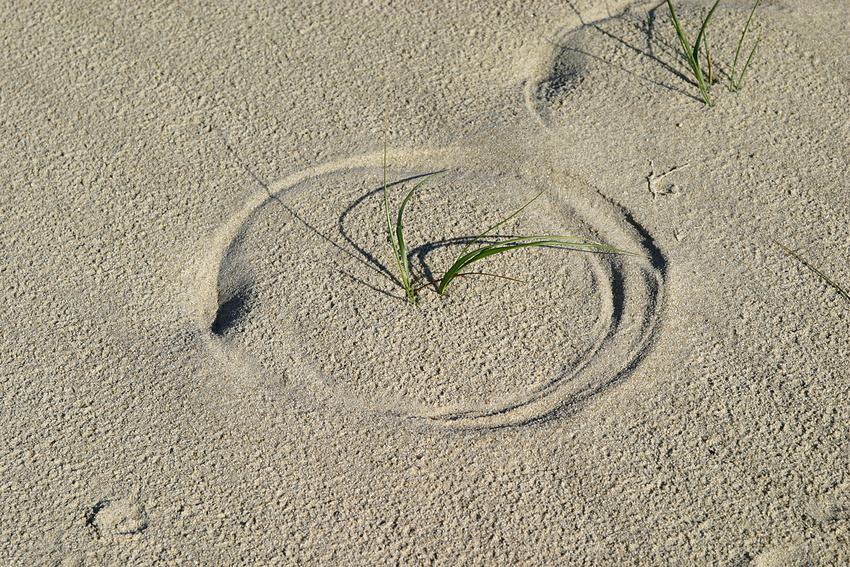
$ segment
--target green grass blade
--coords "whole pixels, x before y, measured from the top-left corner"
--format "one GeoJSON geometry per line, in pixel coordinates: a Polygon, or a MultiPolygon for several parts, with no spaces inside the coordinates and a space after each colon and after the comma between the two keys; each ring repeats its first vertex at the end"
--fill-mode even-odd
{"type": "Polygon", "coordinates": [[[500,226],[501,226],[519,214],[540,197],[544,191],[542,191],[509,216],[492,226],[472,240],[461,252],[462,256],[471,246],[480,241],[485,236],[500,226]]]}
{"type": "Polygon", "coordinates": [[[437,288],[438,293],[443,295],[455,277],[459,276],[463,270],[473,263],[494,255],[522,248],[531,247],[549,246],[590,248],[631,255],[637,254],[591,241],[567,236],[526,236],[511,239],[488,245],[462,255],[456,260],[439,281],[437,288]]]}
{"type": "Polygon", "coordinates": [[[667,4],[669,9],[674,27],[680,41],[680,43],[687,57],[689,65],[693,70],[693,65],[691,64],[692,56],[692,50],[690,45],[679,22],[671,1],[672,0],[667,0],[667,4]]]}
{"type": "Polygon", "coordinates": [[[735,86],[735,90],[740,90],[746,72],[761,40],[761,36],[759,36],[741,72],[741,74],[735,86]]]}
{"type": "Polygon", "coordinates": [[[720,0],[716,0],[715,4],[713,6],[706,17],[703,21],[695,43],[693,51],[693,55],[695,59],[698,57],[699,47],[705,35],[708,24],[719,4],[720,0]]]}
{"type": "Polygon", "coordinates": [[[695,65],[695,73],[700,90],[703,97],[709,107],[714,106],[708,94],[706,82],[699,60],[699,51],[701,43],[705,35],[708,24],[719,4],[720,0],[716,0],[714,4],[706,17],[703,21],[696,41],[694,45],[693,56],[692,58],[695,65]]]}
{"type": "Polygon", "coordinates": [[[699,48],[709,22],[719,4],[720,0],[716,0],[709,13],[703,21],[696,41],[693,47],[690,45],[680,24],[671,0],[667,0],[667,4],[671,15],[671,19],[684,52],[689,66],[693,73],[702,96],[704,100],[709,107],[714,105],[708,93],[706,82],[699,60],[699,48]]]}
{"type": "Polygon", "coordinates": [[[418,186],[417,184],[406,196],[399,209],[395,229],[395,240],[397,243],[397,262],[399,266],[402,282],[408,298],[412,300],[409,261],[403,231],[403,213],[407,203],[412,196],[418,186]]]}
{"type": "Polygon", "coordinates": [[[403,216],[407,205],[413,195],[421,186],[432,178],[444,172],[437,172],[427,176],[415,185],[408,193],[405,197],[399,209],[395,227],[394,249],[403,285],[407,296],[410,301],[415,303],[415,293],[412,286],[412,280],[410,272],[410,267],[406,244],[404,239],[403,226],[403,216]]]}
{"type": "MultiPolygon", "coordinates": [[[[477,271],[475,272],[464,272],[455,274],[454,278],[459,277],[478,275],[498,278],[520,283],[527,283],[527,281],[498,274],[477,271]]],[[[437,279],[438,280],[432,280],[420,285],[414,289],[415,293],[425,288],[433,285],[436,289],[441,280],[437,279]]]]}
{"type": "Polygon", "coordinates": [[[761,39],[760,36],[750,54],[737,82],[735,80],[735,73],[741,50],[752,19],[757,8],[761,0],[756,0],[742,33],[738,44],[733,63],[730,79],[730,84],[729,88],[730,92],[736,91],[740,89],[744,75],[756,50],[761,39]]]}
{"type": "Polygon", "coordinates": [[[545,191],[541,191],[525,204],[512,213],[510,216],[506,217],[489,228],[474,238],[461,250],[458,258],[446,274],[450,275],[447,282],[445,274],[441,280],[437,290],[442,295],[443,291],[462,268],[463,266],[458,267],[463,258],[465,258],[466,251],[470,249],[473,245],[492,232],[519,214],[540,197],[545,191]]]}
{"type": "Polygon", "coordinates": [[[433,177],[445,172],[440,171],[427,176],[414,186],[406,195],[399,209],[394,227],[391,216],[389,202],[389,195],[387,179],[387,147],[385,139],[383,151],[383,195],[385,214],[385,219],[387,227],[387,239],[393,250],[393,254],[399,271],[400,280],[409,301],[415,304],[415,292],[413,288],[408,255],[403,230],[403,217],[406,206],[416,190],[433,177]]]}

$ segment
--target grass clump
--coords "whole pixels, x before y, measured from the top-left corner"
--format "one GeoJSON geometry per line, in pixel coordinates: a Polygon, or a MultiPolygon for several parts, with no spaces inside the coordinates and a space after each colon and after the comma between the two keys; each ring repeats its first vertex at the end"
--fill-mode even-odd
{"type": "MultiPolygon", "coordinates": [[[[712,60],[707,43],[703,43],[705,39],[708,25],[721,0],[716,0],[701,24],[695,43],[691,45],[687,38],[679,21],[671,0],[666,0],[671,16],[671,20],[687,60],[688,65],[692,72],[703,99],[710,108],[714,105],[708,91],[709,86],[713,83],[712,70],[712,60]],[[703,67],[700,58],[700,46],[704,46],[708,66],[707,73],[703,71],[703,67]]],[[[756,0],[739,40],[730,76],[729,91],[736,91],[740,89],[746,72],[752,60],[761,38],[759,37],[749,55],[737,80],[735,76],[742,47],[755,11],[761,0],[756,0]]]]}
{"type": "Polygon", "coordinates": [[[720,0],[716,1],[703,21],[695,43],[692,48],[680,24],[671,0],[667,0],[667,4],[671,15],[672,22],[687,60],[688,65],[694,75],[703,98],[706,103],[709,107],[714,105],[708,93],[708,87],[706,79],[702,69],[699,56],[701,43],[705,34],[707,26],[710,20],[719,4],[720,0]]]}
{"type": "Polygon", "coordinates": [[[444,172],[438,172],[427,176],[416,184],[405,196],[396,214],[394,224],[390,210],[388,188],[386,177],[386,151],[385,149],[383,169],[383,194],[388,240],[392,248],[402,285],[408,301],[415,305],[418,291],[432,285],[440,296],[445,295],[448,288],[456,277],[479,275],[494,277],[521,282],[521,280],[501,275],[477,271],[469,271],[470,266],[486,258],[509,251],[532,247],[550,246],[597,250],[633,255],[637,254],[581,238],[567,236],[543,235],[513,237],[488,244],[480,243],[487,235],[519,214],[541,196],[541,192],[510,215],[473,238],[463,249],[441,278],[416,286],[412,275],[403,228],[403,216],[405,208],[413,195],[424,183],[444,172]]]}

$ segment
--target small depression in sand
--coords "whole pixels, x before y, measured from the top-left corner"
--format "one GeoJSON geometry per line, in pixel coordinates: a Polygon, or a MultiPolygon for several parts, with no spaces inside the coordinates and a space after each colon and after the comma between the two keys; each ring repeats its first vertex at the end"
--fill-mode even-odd
{"type": "MultiPolygon", "coordinates": [[[[223,247],[215,292],[218,304],[209,338],[238,353],[271,378],[309,384],[348,408],[430,419],[457,426],[499,426],[532,420],[583,398],[622,376],[648,346],[660,300],[661,276],[640,233],[599,194],[576,179],[538,182],[513,173],[454,168],[422,185],[405,212],[405,233],[417,286],[438,278],[471,239],[544,191],[530,207],[486,238],[542,234],[582,237],[646,255],[637,257],[575,249],[536,248],[514,251],[486,259],[472,269],[522,280],[516,281],[481,275],[457,278],[443,297],[431,287],[421,289],[415,307],[405,300],[387,237],[380,167],[344,167],[275,186],[231,226],[232,238],[223,247]],[[571,204],[580,194],[585,211],[571,204]]],[[[405,194],[429,169],[388,172],[394,212],[405,194]]]]}

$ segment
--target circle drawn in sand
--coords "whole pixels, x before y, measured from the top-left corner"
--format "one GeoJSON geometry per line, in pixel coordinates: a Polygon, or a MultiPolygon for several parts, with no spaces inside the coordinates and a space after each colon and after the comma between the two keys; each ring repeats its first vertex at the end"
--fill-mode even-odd
{"type": "MultiPolygon", "coordinates": [[[[485,276],[458,277],[443,298],[429,288],[422,289],[416,307],[405,302],[386,237],[380,166],[375,156],[306,172],[273,185],[236,214],[219,236],[218,270],[201,287],[202,318],[217,352],[239,353],[241,368],[257,368],[269,375],[318,390],[346,407],[432,420],[451,426],[489,427],[525,423],[581,400],[624,376],[649,346],[660,304],[662,275],[649,258],[657,256],[640,233],[615,206],[575,178],[541,182],[514,173],[455,168],[423,186],[409,204],[405,216],[405,233],[413,271],[420,283],[436,279],[473,237],[505,217],[542,190],[544,194],[527,211],[495,231],[501,236],[556,234],[582,237],[646,255],[647,258],[551,248],[536,248],[497,255],[476,266],[476,270],[522,279],[524,283],[485,276]]],[[[395,207],[420,176],[435,169],[420,166],[388,175],[390,181],[409,180],[390,187],[395,207]]]]}

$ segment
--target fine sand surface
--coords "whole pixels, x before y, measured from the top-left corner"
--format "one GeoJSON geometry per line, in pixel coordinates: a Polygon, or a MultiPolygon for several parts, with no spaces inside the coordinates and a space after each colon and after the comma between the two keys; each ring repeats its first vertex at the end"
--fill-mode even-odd
{"type": "MultiPolygon", "coordinates": [[[[763,37],[740,92],[725,89],[738,38],[753,4],[722,1],[708,30],[717,82],[708,108],[691,79],[664,3],[545,0],[537,2],[250,3],[160,6],[5,4],[0,72],[2,355],[0,383],[0,565],[704,565],[776,567],[850,565],[850,301],[783,249],[787,245],[845,289],[850,289],[850,7],[846,1],[765,0],[756,13],[747,45],[763,37]],[[510,253],[483,261],[475,268],[523,281],[469,275],[456,280],[445,297],[422,288],[417,307],[406,303],[386,239],[382,192],[384,136],[390,197],[395,207],[422,175],[442,171],[412,197],[405,216],[411,264],[420,284],[437,277],[472,238],[540,193],[539,199],[493,234],[565,234],[629,251],[635,255],[549,248],[510,253]]],[[[711,2],[675,2],[691,40],[711,2]]]]}

